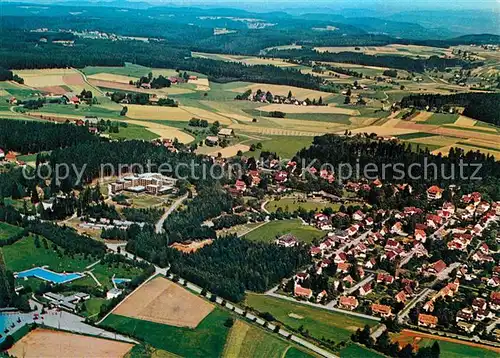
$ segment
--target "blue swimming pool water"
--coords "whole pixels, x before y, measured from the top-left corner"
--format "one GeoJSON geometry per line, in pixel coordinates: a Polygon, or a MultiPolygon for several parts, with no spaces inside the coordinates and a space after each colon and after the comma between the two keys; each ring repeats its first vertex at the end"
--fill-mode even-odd
{"type": "Polygon", "coordinates": [[[126,282],[130,282],[131,280],[132,279],[120,278],[113,278],[113,282],[117,284],[125,283],[126,282]]]}
{"type": "Polygon", "coordinates": [[[31,277],[35,277],[43,280],[58,284],[66,283],[77,279],[83,277],[83,275],[78,273],[72,273],[64,274],[58,273],[42,268],[38,267],[18,273],[17,276],[19,278],[31,277]]]}

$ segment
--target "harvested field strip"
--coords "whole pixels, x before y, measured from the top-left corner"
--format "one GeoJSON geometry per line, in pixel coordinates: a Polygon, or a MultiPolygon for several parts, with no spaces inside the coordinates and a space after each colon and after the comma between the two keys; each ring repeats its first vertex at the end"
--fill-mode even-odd
{"type": "Polygon", "coordinates": [[[457,142],[456,144],[460,146],[461,145],[469,146],[473,146],[478,148],[485,149],[493,151],[497,151],[500,152],[500,148],[496,147],[491,147],[484,145],[477,144],[477,142],[473,142],[475,141],[471,142],[457,142]]]}
{"type": "Polygon", "coordinates": [[[432,137],[419,138],[411,140],[411,142],[416,143],[428,144],[432,145],[436,145],[439,147],[455,144],[458,140],[458,138],[442,136],[430,136],[432,137]]]}
{"type": "Polygon", "coordinates": [[[112,314],[179,327],[186,327],[195,328],[214,308],[214,306],[172,282],[162,277],[158,277],[146,283],[146,284],[133,293],[114,310],[112,314]]]}
{"type": "Polygon", "coordinates": [[[108,73],[97,73],[99,74],[94,74],[86,77],[89,79],[107,81],[127,84],[131,81],[136,81],[139,79],[136,77],[131,77],[127,76],[108,73]]]}
{"type": "Polygon", "coordinates": [[[231,124],[230,128],[250,133],[255,133],[265,135],[288,136],[311,136],[311,137],[323,135],[326,132],[311,132],[295,130],[289,130],[276,128],[257,127],[253,126],[238,124],[231,124]]]}
{"type": "Polygon", "coordinates": [[[411,119],[417,122],[425,122],[431,118],[434,113],[433,112],[429,112],[423,111],[425,112],[418,112],[411,117],[411,119]]]}
{"type": "MultiPolygon", "coordinates": [[[[474,126],[476,125],[478,121],[461,115],[455,122],[454,124],[458,126],[474,126]]],[[[493,127],[492,129],[494,130],[493,127]]]]}
{"type": "Polygon", "coordinates": [[[279,358],[284,356],[289,346],[289,343],[275,337],[261,329],[239,320],[237,320],[231,330],[228,338],[223,356],[225,358],[250,358],[254,357],[279,358]]]}
{"type": "Polygon", "coordinates": [[[205,153],[206,154],[213,155],[217,155],[220,153],[222,158],[228,158],[236,156],[239,151],[243,153],[247,152],[250,148],[250,146],[242,144],[237,144],[235,145],[220,149],[221,148],[205,153]]]}
{"type": "Polygon", "coordinates": [[[413,139],[426,138],[430,137],[437,136],[436,134],[428,133],[424,133],[416,132],[418,133],[413,133],[398,135],[397,137],[402,140],[409,140],[413,139]]]}
{"type": "Polygon", "coordinates": [[[98,358],[105,357],[122,357],[133,348],[133,344],[80,335],[59,331],[38,328],[32,331],[22,338],[9,350],[9,354],[18,357],[74,357],[76,353],[82,357],[94,357],[98,358]]]}

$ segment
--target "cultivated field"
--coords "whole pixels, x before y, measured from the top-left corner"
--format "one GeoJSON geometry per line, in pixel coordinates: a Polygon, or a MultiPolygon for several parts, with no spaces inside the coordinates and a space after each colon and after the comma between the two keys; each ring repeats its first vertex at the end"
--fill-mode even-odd
{"type": "MultiPolygon", "coordinates": [[[[295,349],[285,341],[277,338],[268,333],[263,330],[242,321],[238,320],[234,323],[228,336],[223,355],[224,358],[250,358],[254,357],[279,358],[284,357],[287,353],[289,349],[295,349]]],[[[309,357],[307,353],[297,350],[298,354],[302,354],[301,357],[309,357]]]]}
{"type": "Polygon", "coordinates": [[[196,90],[205,91],[206,91],[210,90],[210,86],[209,81],[207,78],[199,78],[195,80],[188,80],[188,83],[191,84],[196,85],[196,90]]]}
{"type": "Polygon", "coordinates": [[[97,89],[86,83],[82,73],[74,69],[39,69],[35,70],[17,70],[14,72],[23,78],[26,86],[32,87],[49,93],[60,94],[71,91],[79,93],[84,89],[100,93],[97,89]]]}
{"type": "Polygon", "coordinates": [[[192,294],[183,288],[164,278],[159,277],[150,281],[124,300],[113,312],[113,314],[178,327],[186,327],[195,328],[215,307],[198,296],[192,294]]]}
{"type": "Polygon", "coordinates": [[[69,357],[94,357],[98,358],[107,357],[122,357],[133,348],[133,344],[86,336],[59,331],[38,328],[30,332],[20,340],[8,351],[10,355],[18,357],[38,357],[42,358],[49,357],[58,357],[62,358],[69,357]]]}
{"type": "Polygon", "coordinates": [[[250,146],[243,144],[237,144],[223,148],[217,147],[218,148],[212,150],[212,148],[208,147],[201,147],[201,149],[204,149],[203,154],[211,155],[214,156],[218,156],[220,152],[220,154],[222,158],[228,158],[238,155],[236,154],[240,151],[243,153],[247,152],[250,148],[250,146]],[[206,149],[209,148],[208,150],[206,149]]]}
{"type": "Polygon", "coordinates": [[[207,245],[209,245],[214,241],[211,239],[205,239],[207,240],[195,241],[188,243],[175,243],[170,246],[170,247],[175,249],[184,253],[191,253],[195,252],[203,247],[207,245]]]}
{"type": "MultiPolygon", "coordinates": [[[[177,128],[164,125],[160,123],[156,123],[148,121],[130,120],[126,120],[124,121],[130,124],[144,127],[151,132],[157,135],[163,139],[173,139],[177,138],[181,143],[189,143],[193,141],[194,137],[183,131],[177,128]]],[[[124,130],[121,127],[120,132],[124,130]]]]}
{"type": "Polygon", "coordinates": [[[329,52],[333,53],[344,52],[356,52],[371,55],[398,55],[412,57],[429,57],[435,55],[440,56],[447,55],[451,57],[452,53],[451,49],[424,46],[391,44],[392,45],[380,46],[360,46],[356,47],[352,46],[336,47],[316,47],[315,50],[322,52],[329,52]]]}
{"type": "Polygon", "coordinates": [[[211,123],[217,121],[222,124],[229,124],[231,123],[230,119],[200,108],[190,107],[173,107],[153,106],[131,105],[127,105],[128,108],[127,117],[134,119],[155,120],[184,121],[188,121],[194,117],[206,120],[211,123]]]}
{"type": "Polygon", "coordinates": [[[318,113],[335,114],[343,114],[351,116],[355,116],[360,115],[359,111],[355,109],[342,108],[329,105],[327,106],[300,106],[285,104],[270,104],[256,109],[267,112],[276,111],[280,111],[285,113],[304,114],[318,113]]]}
{"type": "Polygon", "coordinates": [[[221,357],[229,330],[224,324],[231,315],[227,312],[216,308],[194,329],[186,327],[176,327],[112,314],[101,324],[105,327],[111,327],[119,332],[133,336],[148,344],[160,349],[170,352],[183,357],[198,357],[202,358],[211,357],[221,357]]]}
{"type": "Polygon", "coordinates": [[[134,81],[134,82],[138,80],[138,78],[108,73],[99,73],[92,75],[86,77],[90,80],[96,80],[114,82],[120,83],[129,84],[130,81],[134,81]]]}

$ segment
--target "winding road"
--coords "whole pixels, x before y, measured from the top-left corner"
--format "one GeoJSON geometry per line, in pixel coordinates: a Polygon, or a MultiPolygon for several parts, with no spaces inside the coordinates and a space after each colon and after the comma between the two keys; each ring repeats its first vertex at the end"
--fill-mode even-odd
{"type": "Polygon", "coordinates": [[[160,233],[164,232],[163,225],[168,216],[173,212],[188,198],[188,194],[185,194],[185,195],[176,200],[166,211],[155,225],[155,232],[158,234],[162,234],[160,233]]]}

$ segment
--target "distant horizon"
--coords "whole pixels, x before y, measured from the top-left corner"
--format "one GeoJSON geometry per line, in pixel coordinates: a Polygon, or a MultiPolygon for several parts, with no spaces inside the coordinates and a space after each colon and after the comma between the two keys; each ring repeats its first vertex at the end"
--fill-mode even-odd
{"type": "MultiPolygon", "coordinates": [[[[293,2],[289,0],[266,0],[264,7],[262,1],[252,0],[237,1],[233,0],[209,0],[207,1],[197,0],[126,0],[121,2],[125,8],[127,3],[145,3],[155,6],[206,7],[228,7],[254,11],[258,12],[273,11],[302,12],[309,12],[314,13],[332,10],[338,12],[353,10],[370,11],[374,12],[373,16],[382,13],[387,14],[408,11],[424,11],[431,10],[441,11],[474,10],[489,11],[500,14],[500,2],[496,0],[488,0],[476,1],[466,0],[444,1],[439,2],[428,0],[362,0],[355,2],[347,0],[316,0],[314,7],[310,8],[306,5],[302,6],[298,6],[293,2]]],[[[76,0],[0,0],[0,3],[25,3],[45,5],[63,5],[66,3],[76,3],[76,0]]],[[[79,2],[83,7],[87,3],[116,3],[119,1],[113,0],[84,0],[79,2]]]]}

